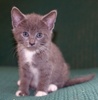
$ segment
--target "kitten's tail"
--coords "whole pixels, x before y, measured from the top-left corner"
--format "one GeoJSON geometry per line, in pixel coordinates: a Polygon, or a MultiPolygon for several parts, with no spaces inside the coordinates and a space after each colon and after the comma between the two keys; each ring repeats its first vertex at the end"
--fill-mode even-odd
{"type": "Polygon", "coordinates": [[[66,82],[65,86],[69,86],[82,83],[85,82],[86,82],[94,78],[95,76],[95,74],[91,74],[89,75],[77,78],[71,79],[70,79],[66,82]]]}

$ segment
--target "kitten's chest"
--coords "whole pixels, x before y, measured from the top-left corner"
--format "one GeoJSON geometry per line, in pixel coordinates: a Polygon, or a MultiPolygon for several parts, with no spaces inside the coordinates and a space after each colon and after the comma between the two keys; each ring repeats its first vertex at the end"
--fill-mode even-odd
{"type": "Polygon", "coordinates": [[[26,49],[25,49],[23,53],[24,57],[24,59],[25,63],[29,63],[30,64],[34,61],[34,57],[36,52],[34,51],[30,51],[26,49]]]}
{"type": "Polygon", "coordinates": [[[36,72],[37,74],[38,68],[37,70],[36,66],[34,66],[35,61],[34,58],[36,52],[34,51],[30,51],[25,49],[24,52],[23,56],[24,54],[24,65],[27,64],[28,64],[30,72],[35,75],[36,72]]]}
{"type": "MultiPolygon", "coordinates": [[[[35,51],[31,52],[33,51],[24,50],[24,55],[25,59],[24,57],[25,63],[28,63],[29,64],[29,68],[30,72],[29,75],[30,73],[32,77],[33,74],[33,86],[36,87],[37,87],[39,79],[39,70],[33,65],[34,61],[34,57],[36,53],[35,51]]],[[[32,84],[32,83],[31,82],[31,84],[32,84]]]]}

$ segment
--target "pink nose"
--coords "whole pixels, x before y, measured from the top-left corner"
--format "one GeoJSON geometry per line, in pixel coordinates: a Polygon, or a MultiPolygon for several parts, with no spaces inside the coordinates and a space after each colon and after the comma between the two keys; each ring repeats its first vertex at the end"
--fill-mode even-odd
{"type": "Polygon", "coordinates": [[[29,44],[32,46],[36,44],[34,43],[29,42],[29,44]]]}

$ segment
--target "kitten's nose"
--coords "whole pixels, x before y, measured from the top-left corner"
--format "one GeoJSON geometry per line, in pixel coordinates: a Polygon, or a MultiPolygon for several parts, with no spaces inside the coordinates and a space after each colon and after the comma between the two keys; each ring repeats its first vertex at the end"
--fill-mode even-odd
{"type": "Polygon", "coordinates": [[[29,42],[29,44],[32,46],[36,44],[34,43],[29,42]]]}

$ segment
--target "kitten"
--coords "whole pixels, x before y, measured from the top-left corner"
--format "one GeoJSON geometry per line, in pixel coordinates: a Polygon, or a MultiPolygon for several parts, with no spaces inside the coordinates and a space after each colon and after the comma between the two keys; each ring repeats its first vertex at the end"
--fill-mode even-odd
{"type": "Polygon", "coordinates": [[[19,85],[19,89],[16,93],[16,96],[22,96],[29,95],[29,88],[35,88],[36,91],[35,96],[44,96],[48,94],[48,92],[52,92],[55,91],[60,88],[72,85],[77,84],[91,80],[94,76],[95,75],[90,75],[83,77],[72,79],[69,78],[69,65],[65,62],[63,57],[60,51],[54,43],[52,43],[52,31],[53,31],[56,20],[57,15],[57,11],[55,10],[53,10],[47,14],[42,16],[43,15],[35,14],[35,13],[24,15],[19,9],[15,7],[13,7],[11,11],[12,24],[13,28],[13,34],[15,39],[17,43],[17,51],[18,57],[19,71],[20,79],[18,83],[19,85]]]}

